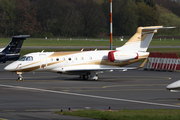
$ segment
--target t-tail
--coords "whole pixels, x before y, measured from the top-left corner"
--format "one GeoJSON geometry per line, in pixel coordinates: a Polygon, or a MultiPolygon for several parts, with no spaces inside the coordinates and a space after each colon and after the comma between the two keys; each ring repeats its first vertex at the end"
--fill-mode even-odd
{"type": "Polygon", "coordinates": [[[128,42],[127,42],[121,47],[116,48],[116,50],[127,51],[133,51],[142,52],[146,52],[148,48],[154,34],[155,32],[156,34],[158,29],[164,29],[173,28],[175,27],[171,27],[155,26],[151,26],[149,27],[139,27],[138,26],[137,31],[134,35],[134,36],[131,37],[128,42]]]}
{"type": "Polygon", "coordinates": [[[21,35],[17,36],[12,36],[12,38],[10,42],[5,48],[2,52],[5,53],[9,53],[7,54],[12,53],[19,53],[21,48],[24,41],[25,40],[27,40],[25,39],[31,36],[29,35],[21,35]]]}
{"type": "Polygon", "coordinates": [[[20,55],[20,51],[23,43],[25,39],[31,36],[29,35],[20,35],[18,36],[12,36],[10,43],[1,51],[0,56],[0,62],[4,62],[5,63],[7,61],[11,61],[19,59],[20,55]]]}

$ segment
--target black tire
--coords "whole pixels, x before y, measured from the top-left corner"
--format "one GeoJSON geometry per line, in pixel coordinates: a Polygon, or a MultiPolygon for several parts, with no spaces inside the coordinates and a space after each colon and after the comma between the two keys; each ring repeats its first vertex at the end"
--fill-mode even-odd
{"type": "Polygon", "coordinates": [[[89,76],[87,75],[83,75],[83,80],[88,80],[89,78],[89,76]]]}
{"type": "Polygon", "coordinates": [[[21,77],[18,77],[18,81],[23,81],[25,80],[21,77]]]}

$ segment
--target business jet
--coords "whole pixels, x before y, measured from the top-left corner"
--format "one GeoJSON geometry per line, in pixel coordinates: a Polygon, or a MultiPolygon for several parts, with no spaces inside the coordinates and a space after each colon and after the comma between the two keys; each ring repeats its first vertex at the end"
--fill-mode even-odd
{"type": "Polygon", "coordinates": [[[154,33],[156,33],[158,29],[174,28],[174,27],[152,26],[150,27],[139,27],[137,28],[137,32],[126,43],[121,47],[116,48],[116,50],[104,50],[86,51],[62,52],[47,52],[41,51],[43,52],[30,53],[24,56],[18,60],[12,63],[4,68],[6,71],[15,72],[19,75],[18,80],[20,81],[24,80],[21,74],[25,72],[46,71],[72,75],[78,75],[85,80],[91,79],[94,80],[98,80],[98,74],[111,71],[118,70],[122,70],[135,69],[137,68],[129,67],[125,67],[125,66],[141,60],[147,58],[150,52],[146,52],[154,33]]]}
{"type": "Polygon", "coordinates": [[[177,81],[172,83],[167,86],[166,85],[166,89],[170,91],[171,92],[180,92],[180,80],[177,81]]]}
{"type": "Polygon", "coordinates": [[[19,53],[23,43],[25,39],[31,36],[28,35],[21,35],[17,36],[12,36],[10,43],[4,48],[0,48],[0,61],[1,63],[5,63],[7,61],[14,61],[19,59],[20,55],[20,53],[19,53]]]}

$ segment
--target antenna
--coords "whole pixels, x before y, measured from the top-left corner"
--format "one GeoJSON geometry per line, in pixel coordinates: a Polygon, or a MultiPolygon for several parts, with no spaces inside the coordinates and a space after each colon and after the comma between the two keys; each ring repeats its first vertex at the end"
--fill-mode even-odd
{"type": "Polygon", "coordinates": [[[110,50],[112,50],[112,46],[113,48],[112,43],[113,39],[112,41],[113,37],[113,32],[112,28],[113,30],[112,26],[113,28],[112,23],[112,0],[110,0],[110,50]]]}

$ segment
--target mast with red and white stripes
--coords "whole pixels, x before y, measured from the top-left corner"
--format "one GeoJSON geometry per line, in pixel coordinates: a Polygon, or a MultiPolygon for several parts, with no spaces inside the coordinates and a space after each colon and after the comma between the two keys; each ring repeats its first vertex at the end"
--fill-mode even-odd
{"type": "Polygon", "coordinates": [[[113,37],[113,33],[112,20],[112,0],[110,0],[110,50],[114,49],[112,48],[113,46],[112,45],[113,37]]]}

